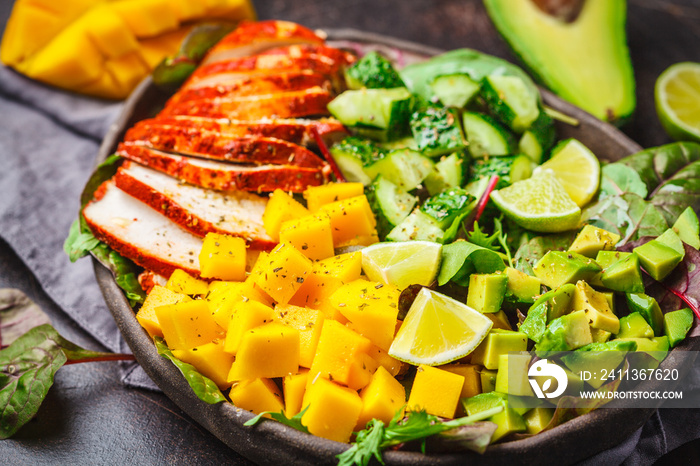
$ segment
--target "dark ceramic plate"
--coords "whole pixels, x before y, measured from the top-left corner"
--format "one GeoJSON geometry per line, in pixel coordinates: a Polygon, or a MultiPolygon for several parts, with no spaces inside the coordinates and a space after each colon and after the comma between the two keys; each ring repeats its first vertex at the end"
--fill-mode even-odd
{"type": "MultiPolygon", "coordinates": [[[[176,367],[158,354],[151,339],[138,323],[124,295],[107,269],[95,262],[96,277],[107,303],[123,336],[138,361],[156,384],[184,411],[228,446],[258,464],[337,464],[336,456],[348,447],[344,444],[312,436],[272,421],[266,421],[252,428],[242,425],[254,415],[229,403],[209,405],[200,400],[192,391],[176,367]]],[[[528,439],[491,446],[482,457],[473,453],[447,453],[423,455],[411,452],[385,452],[385,462],[390,465],[459,464],[473,461],[483,464],[557,463],[562,465],[576,462],[621,443],[642,426],[652,413],[652,409],[610,409],[598,410],[528,439]]],[[[577,127],[556,123],[559,138],[573,137],[580,140],[602,159],[617,160],[642,148],[611,125],[604,123],[546,91],[542,91],[546,104],[580,121],[577,127]]],[[[168,96],[154,86],[149,77],[133,92],[117,122],[111,127],[100,148],[98,162],[115,151],[126,130],[138,121],[155,115],[168,96]]],[[[357,44],[375,47],[407,64],[443,52],[435,49],[378,35],[351,30],[328,30],[329,42],[337,46],[353,46],[357,44]]],[[[684,345],[699,348],[700,340],[692,340],[684,345]]]]}

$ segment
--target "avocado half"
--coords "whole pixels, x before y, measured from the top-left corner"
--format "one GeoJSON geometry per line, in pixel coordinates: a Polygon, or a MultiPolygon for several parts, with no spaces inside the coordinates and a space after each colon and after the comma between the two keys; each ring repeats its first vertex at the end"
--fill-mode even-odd
{"type": "Polygon", "coordinates": [[[626,40],[625,26],[626,18],[626,0],[570,0],[562,2],[548,2],[544,0],[483,0],[489,15],[499,31],[535,77],[561,97],[599,118],[620,125],[632,115],[636,105],[634,76],[626,40]],[[566,10],[547,8],[548,4],[576,5],[566,10]]]}

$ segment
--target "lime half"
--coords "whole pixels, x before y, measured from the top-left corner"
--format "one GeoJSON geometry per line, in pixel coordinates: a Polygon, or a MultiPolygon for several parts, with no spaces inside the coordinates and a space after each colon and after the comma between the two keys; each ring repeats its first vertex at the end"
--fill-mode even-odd
{"type": "Polygon", "coordinates": [[[655,97],[657,114],[662,125],[669,136],[675,140],[695,141],[700,143],[700,63],[688,62],[681,62],[671,66],[662,73],[656,81],[655,90],[655,97]]]}
{"type": "Polygon", "coordinates": [[[491,192],[490,198],[505,215],[524,228],[539,232],[559,232],[574,229],[578,226],[581,214],[580,208],[571,198],[551,170],[544,170],[528,179],[517,182],[508,187],[491,192]]]}
{"type": "Polygon", "coordinates": [[[387,284],[393,285],[402,290],[412,284],[428,286],[434,281],[440,266],[442,245],[434,242],[426,241],[409,241],[405,242],[390,242],[378,243],[362,249],[362,268],[369,279],[387,284]]]}
{"type": "Polygon", "coordinates": [[[392,357],[411,364],[441,365],[468,355],[480,344],[490,330],[493,324],[489,318],[465,304],[424,287],[418,294],[394,340],[388,352],[392,357]]]}

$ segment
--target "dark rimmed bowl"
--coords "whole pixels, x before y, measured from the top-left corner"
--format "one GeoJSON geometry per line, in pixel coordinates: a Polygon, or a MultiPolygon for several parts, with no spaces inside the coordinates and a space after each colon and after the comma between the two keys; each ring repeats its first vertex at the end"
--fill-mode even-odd
{"type": "MultiPolygon", "coordinates": [[[[272,421],[249,427],[242,425],[254,415],[227,402],[209,406],[196,396],[175,366],[158,354],[152,340],[139,324],[123,293],[108,270],[95,261],[94,265],[96,277],[107,304],[124,338],[138,361],[154,382],[187,414],[227,445],[242,455],[259,464],[337,464],[335,456],[346,449],[347,445],[306,434],[272,421]]],[[[526,439],[490,446],[483,456],[471,452],[435,454],[389,451],[384,454],[386,464],[393,465],[463,464],[471,460],[482,464],[525,464],[557,462],[562,465],[574,463],[621,443],[639,429],[653,413],[653,409],[625,409],[610,408],[598,410],[565,423],[551,430],[526,439]]],[[[560,139],[572,137],[581,141],[602,159],[613,161],[642,149],[614,127],[595,118],[589,114],[542,89],[544,101],[547,105],[576,119],[581,123],[576,127],[556,122],[560,139]]],[[[99,150],[98,163],[114,152],[127,129],[140,120],[154,116],[169,97],[146,78],[128,99],[120,116],[110,129],[99,150]]],[[[406,64],[438,54],[440,50],[375,34],[345,29],[327,31],[330,44],[338,46],[358,44],[370,45],[398,57],[406,64]]],[[[690,339],[678,349],[700,349],[700,339],[690,339]]]]}

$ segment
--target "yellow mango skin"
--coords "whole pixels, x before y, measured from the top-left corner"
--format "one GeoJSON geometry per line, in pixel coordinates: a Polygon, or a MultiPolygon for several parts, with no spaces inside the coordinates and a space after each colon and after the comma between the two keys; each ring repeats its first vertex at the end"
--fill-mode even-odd
{"type": "Polygon", "coordinates": [[[275,320],[291,327],[296,328],[299,332],[300,351],[299,360],[299,365],[306,368],[311,367],[324,321],[325,315],[320,311],[292,305],[279,305],[274,308],[275,316],[275,320]]]}
{"type": "Polygon", "coordinates": [[[174,292],[156,284],[147,296],[143,304],[136,315],[138,321],[151,337],[163,337],[162,329],[155,312],[155,309],[160,306],[179,303],[192,300],[189,296],[179,293],[174,292]]]}
{"type": "Polygon", "coordinates": [[[223,350],[223,342],[218,340],[190,349],[173,350],[173,355],[179,359],[194,366],[201,374],[210,379],[223,391],[232,385],[227,381],[227,377],[234,359],[233,356],[223,350]]]}
{"type": "Polygon", "coordinates": [[[329,215],[333,234],[334,245],[337,247],[351,243],[361,238],[376,236],[376,220],[370,206],[366,196],[362,195],[321,206],[319,212],[323,212],[329,215]]]}
{"type": "Polygon", "coordinates": [[[271,308],[261,303],[253,301],[235,303],[235,309],[229,320],[225,341],[224,350],[233,355],[237,353],[241,345],[244,335],[251,330],[262,325],[273,321],[275,311],[271,308]]]}
{"type": "Polygon", "coordinates": [[[398,302],[400,291],[395,287],[365,280],[356,280],[340,287],[329,299],[331,304],[352,323],[352,327],[382,349],[388,350],[394,338],[398,311],[398,302]]]}
{"type": "Polygon", "coordinates": [[[206,295],[209,290],[209,284],[206,282],[193,277],[186,272],[180,269],[176,269],[169,278],[165,286],[172,291],[188,295],[206,295]]]}
{"type": "MultiPolygon", "coordinates": [[[[276,384],[270,379],[259,379],[247,380],[234,385],[229,392],[229,397],[232,403],[239,408],[249,410],[256,414],[259,414],[266,411],[277,412],[282,412],[284,408],[282,394],[276,384]]],[[[269,418],[269,415],[264,415],[269,418]]]]}
{"type": "Polygon", "coordinates": [[[378,419],[388,424],[396,413],[406,404],[406,396],[404,387],[383,367],[379,367],[372,377],[368,385],[361,390],[360,394],[363,404],[362,410],[357,423],[356,430],[362,430],[371,419],[378,419]]]}
{"type": "Polygon", "coordinates": [[[415,377],[407,405],[407,410],[424,410],[429,414],[449,418],[454,418],[457,406],[464,382],[464,376],[430,366],[420,365],[415,377]]]}
{"type": "Polygon", "coordinates": [[[310,369],[310,378],[314,379],[319,373],[322,378],[329,378],[343,385],[348,385],[353,369],[353,364],[360,354],[367,354],[371,346],[371,342],[366,338],[336,321],[332,320],[325,320],[318,342],[315,356],[310,369]]]}
{"type": "Polygon", "coordinates": [[[262,265],[252,276],[255,283],[279,304],[287,304],[292,297],[302,285],[305,279],[312,272],[312,262],[300,252],[290,244],[282,243],[272,250],[262,265]]]}
{"type": "Polygon", "coordinates": [[[243,281],[246,277],[246,243],[243,238],[210,232],[205,236],[199,258],[201,273],[202,278],[216,278],[221,280],[236,281],[243,281]]]}
{"type": "Polygon", "coordinates": [[[190,349],[210,342],[223,336],[223,330],[212,318],[207,302],[203,300],[193,300],[185,302],[156,307],[155,313],[161,326],[164,338],[171,349],[190,349]]]}
{"type": "Polygon", "coordinates": [[[303,196],[307,203],[307,207],[310,212],[316,212],[324,205],[350,198],[362,195],[364,194],[364,187],[362,183],[356,182],[346,182],[344,183],[331,183],[319,186],[309,187],[304,191],[303,196]]]}
{"type": "Polygon", "coordinates": [[[268,378],[283,377],[287,375],[297,373],[299,368],[299,333],[296,329],[277,322],[271,322],[255,328],[245,333],[228,376],[228,381],[232,382],[257,378],[268,378]]]}
{"type": "Polygon", "coordinates": [[[315,260],[320,260],[328,258],[334,255],[333,235],[332,235],[330,218],[326,215],[310,215],[299,218],[286,221],[281,225],[279,235],[279,241],[282,243],[288,243],[292,245],[310,259],[315,260]]]}
{"type": "Polygon", "coordinates": [[[308,381],[308,369],[300,369],[299,373],[285,376],[283,380],[284,407],[285,417],[290,418],[301,412],[303,399],[308,381]]]}
{"type": "Polygon", "coordinates": [[[306,426],[312,434],[320,437],[345,443],[349,441],[362,409],[362,400],[356,391],[339,385],[326,379],[320,377],[315,380],[311,377],[311,381],[304,397],[303,406],[308,408],[302,417],[302,424],[306,426]]]}
{"type": "Polygon", "coordinates": [[[264,227],[268,235],[275,241],[279,241],[279,236],[281,225],[286,221],[303,217],[309,215],[309,211],[291,196],[282,190],[276,189],[270,196],[269,200],[262,218],[264,227]]]}

